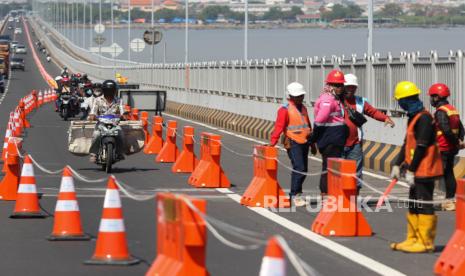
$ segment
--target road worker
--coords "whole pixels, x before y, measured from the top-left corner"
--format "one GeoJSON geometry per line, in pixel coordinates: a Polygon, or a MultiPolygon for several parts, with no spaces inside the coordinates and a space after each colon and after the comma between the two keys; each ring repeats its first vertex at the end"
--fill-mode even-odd
{"type": "Polygon", "coordinates": [[[455,157],[458,153],[459,149],[463,148],[464,130],[463,126],[460,120],[460,115],[455,107],[450,104],[447,99],[450,95],[450,91],[447,85],[440,83],[435,83],[429,89],[430,103],[436,110],[434,114],[436,133],[436,138],[442,158],[444,169],[444,177],[446,189],[446,198],[448,201],[441,205],[443,210],[451,211],[455,210],[455,202],[454,200],[456,188],[456,181],[453,170],[455,157]]]}
{"type": "Polygon", "coordinates": [[[325,85],[321,94],[317,100],[314,107],[314,132],[310,141],[317,143],[318,149],[322,156],[322,173],[320,179],[320,189],[322,197],[326,196],[327,192],[327,158],[341,158],[343,153],[344,147],[348,132],[347,127],[344,121],[342,102],[345,82],[344,73],[338,70],[332,70],[327,76],[325,85]]]}
{"type": "Polygon", "coordinates": [[[395,89],[395,98],[398,102],[399,106],[407,113],[408,119],[408,123],[405,141],[392,169],[391,177],[398,180],[403,172],[405,176],[406,181],[410,187],[409,192],[409,210],[407,214],[407,238],[403,242],[390,244],[392,249],[411,253],[433,252],[437,221],[433,205],[425,202],[433,200],[435,181],[443,177],[443,167],[439,148],[436,143],[436,136],[433,117],[424,107],[422,102],[419,98],[421,91],[413,82],[403,81],[398,83],[395,89]]]}
{"type": "MultiPolygon", "coordinates": [[[[353,74],[346,74],[344,77],[345,81],[344,86],[344,116],[345,122],[349,130],[348,136],[344,147],[343,158],[357,161],[357,177],[362,180],[363,158],[363,148],[362,150],[363,132],[362,126],[366,121],[364,114],[378,121],[383,122],[387,125],[394,127],[394,123],[389,116],[378,110],[368,103],[367,99],[363,97],[355,95],[358,87],[358,82],[357,77],[353,74]],[[354,116],[353,112],[359,113],[354,116]]],[[[359,191],[362,186],[361,181],[357,181],[357,188],[359,191]]]]}
{"type": "Polygon", "coordinates": [[[312,153],[316,155],[316,150],[315,146],[310,144],[309,140],[312,130],[307,109],[303,103],[304,97],[306,93],[302,84],[294,82],[287,85],[288,103],[279,108],[274,130],[271,136],[270,146],[275,146],[278,142],[280,136],[284,132],[283,140],[282,141],[290,159],[294,170],[291,175],[291,186],[290,197],[295,206],[298,207],[306,205],[306,201],[302,196],[302,186],[306,176],[305,174],[308,170],[308,159],[309,147],[312,147],[312,153]]]}

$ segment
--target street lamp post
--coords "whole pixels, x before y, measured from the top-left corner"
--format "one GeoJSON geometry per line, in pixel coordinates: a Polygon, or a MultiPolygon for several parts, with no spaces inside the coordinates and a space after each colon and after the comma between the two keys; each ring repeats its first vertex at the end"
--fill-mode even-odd
{"type": "Polygon", "coordinates": [[[128,61],[131,61],[131,49],[130,45],[131,41],[131,0],[128,0],[128,61]]]}
{"type": "Polygon", "coordinates": [[[244,60],[247,61],[248,59],[248,0],[246,0],[244,1],[245,5],[244,10],[245,15],[244,22],[244,60]]]}
{"type": "Polygon", "coordinates": [[[369,0],[368,5],[368,41],[367,54],[368,56],[372,56],[373,52],[373,0],[369,0]]]}
{"type": "Polygon", "coordinates": [[[189,13],[188,4],[189,4],[188,0],[185,0],[185,63],[187,67],[187,65],[189,58],[189,48],[188,37],[189,39],[188,30],[188,23],[189,13]]]}

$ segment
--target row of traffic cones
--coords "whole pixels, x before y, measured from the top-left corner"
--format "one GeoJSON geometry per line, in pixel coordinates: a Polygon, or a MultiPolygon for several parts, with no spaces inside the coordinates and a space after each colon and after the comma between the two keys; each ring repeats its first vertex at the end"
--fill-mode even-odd
{"type": "MultiPolygon", "coordinates": [[[[98,234],[95,252],[92,258],[84,263],[87,264],[133,265],[140,261],[132,257],[129,253],[127,243],[120,196],[116,181],[114,177],[110,176],[107,186],[104,203],[103,211],[98,234]]],[[[92,238],[83,231],[79,207],[74,186],[74,182],[71,170],[66,166],[63,171],[58,198],[55,208],[53,229],[51,234],[47,239],[51,241],[58,241],[77,240],[84,241],[92,238]]],[[[13,213],[10,218],[20,219],[27,218],[44,218],[49,216],[41,210],[37,191],[33,165],[30,155],[26,155],[24,161],[15,205],[13,213]]]]}
{"type": "MultiPolygon", "coordinates": [[[[25,129],[31,126],[25,117],[34,110],[49,102],[56,100],[56,94],[49,90],[43,91],[34,91],[21,99],[14,112],[11,112],[5,135],[2,156],[5,175],[0,184],[0,200],[16,200],[11,219],[45,218],[50,215],[41,210],[32,160],[29,155],[25,155],[22,169],[20,162],[20,153],[22,145],[21,137],[25,129]]],[[[128,265],[137,263],[140,261],[130,256],[127,244],[120,197],[115,178],[111,176],[108,181],[107,189],[102,217],[94,255],[86,264],[128,265]]],[[[53,230],[47,239],[51,241],[82,240],[91,240],[90,236],[83,231],[80,212],[75,190],[73,177],[70,168],[64,167],[59,194],[55,208],[53,230]]]]}

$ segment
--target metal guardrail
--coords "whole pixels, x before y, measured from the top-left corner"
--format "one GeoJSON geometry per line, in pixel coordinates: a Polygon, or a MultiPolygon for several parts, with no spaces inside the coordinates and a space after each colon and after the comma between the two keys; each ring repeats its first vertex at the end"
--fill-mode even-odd
{"type": "MultiPolygon", "coordinates": [[[[422,100],[428,102],[427,90],[432,83],[443,82],[449,86],[452,92],[451,102],[460,110],[461,115],[465,114],[465,88],[464,57],[462,51],[452,52],[446,57],[438,57],[437,52],[431,52],[430,56],[423,57],[416,53],[402,53],[398,58],[388,55],[385,59],[377,55],[358,59],[355,55],[349,58],[333,56],[329,58],[323,57],[317,57],[239,61],[221,61],[180,64],[167,64],[125,63],[124,61],[105,58],[106,62],[104,66],[82,62],[71,57],[56,46],[34,20],[31,20],[35,29],[43,32],[42,40],[47,40],[46,44],[63,62],[76,71],[85,72],[98,79],[114,78],[114,72],[119,72],[132,82],[159,89],[170,91],[183,91],[195,93],[203,93],[270,102],[282,102],[285,97],[285,87],[289,82],[298,81],[302,83],[308,92],[306,100],[309,104],[317,99],[323,87],[325,77],[330,70],[338,68],[347,73],[353,73],[357,75],[361,84],[357,93],[368,98],[375,107],[388,111],[397,111],[396,103],[393,99],[393,91],[397,82],[407,80],[415,82],[423,92],[421,96],[422,100]]],[[[72,49],[79,49],[68,40],[64,39],[72,49]]],[[[59,32],[54,31],[54,36],[63,37],[59,32]]],[[[94,57],[88,60],[95,60],[95,54],[91,53],[94,57]]],[[[84,58],[87,54],[82,53],[84,58]]],[[[50,26],[45,29],[49,30],[50,26]]]]}

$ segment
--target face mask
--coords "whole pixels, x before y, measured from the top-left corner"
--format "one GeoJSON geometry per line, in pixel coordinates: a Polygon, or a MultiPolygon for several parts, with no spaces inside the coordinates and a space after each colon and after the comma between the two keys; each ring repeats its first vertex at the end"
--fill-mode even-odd
{"type": "Polygon", "coordinates": [[[406,99],[402,99],[398,101],[400,107],[408,113],[408,115],[413,115],[422,110],[423,110],[423,103],[417,98],[408,98],[406,99]]]}
{"type": "Polygon", "coordinates": [[[102,94],[102,92],[100,91],[94,91],[93,94],[95,97],[100,97],[102,94]]]}

